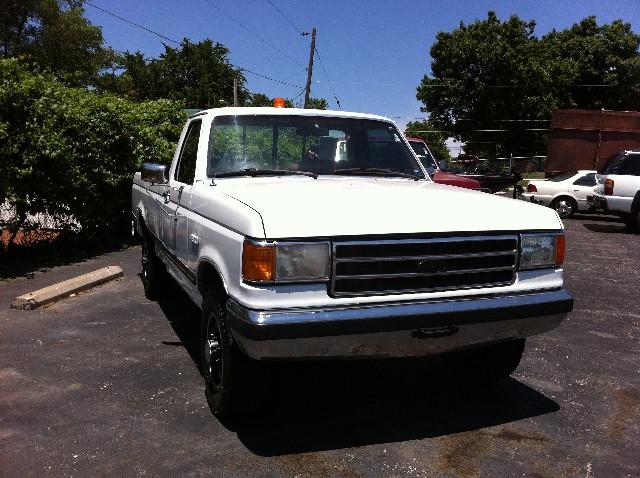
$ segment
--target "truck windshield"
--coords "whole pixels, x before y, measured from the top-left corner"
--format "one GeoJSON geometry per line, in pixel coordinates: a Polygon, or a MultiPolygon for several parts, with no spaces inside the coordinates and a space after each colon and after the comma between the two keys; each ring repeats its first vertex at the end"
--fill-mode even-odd
{"type": "Polygon", "coordinates": [[[209,177],[236,176],[247,170],[247,175],[253,175],[257,172],[280,174],[291,172],[309,172],[321,175],[366,175],[407,177],[424,179],[425,176],[397,130],[392,124],[373,120],[329,117],[265,115],[216,116],[211,127],[208,149],[207,173],[209,177]]]}

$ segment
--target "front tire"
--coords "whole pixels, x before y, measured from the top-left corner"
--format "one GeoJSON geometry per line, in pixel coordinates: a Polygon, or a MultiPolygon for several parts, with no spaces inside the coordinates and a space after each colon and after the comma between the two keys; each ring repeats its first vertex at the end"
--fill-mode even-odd
{"type": "Polygon", "coordinates": [[[229,419],[236,415],[250,411],[253,404],[257,403],[261,398],[252,390],[259,381],[256,371],[257,364],[241,352],[233,341],[226,317],[226,296],[221,293],[209,293],[204,298],[202,310],[201,347],[202,354],[201,361],[205,387],[205,393],[210,410],[216,417],[229,419]]]}
{"type": "Polygon", "coordinates": [[[556,199],[552,202],[551,206],[558,214],[562,219],[571,218],[577,210],[577,205],[576,201],[571,198],[567,197],[561,197],[556,199]]]}
{"type": "Polygon", "coordinates": [[[453,378],[462,380],[466,383],[492,383],[509,377],[519,365],[525,346],[526,339],[518,339],[486,346],[453,352],[444,355],[443,358],[453,378]]]}
{"type": "Polygon", "coordinates": [[[155,300],[160,297],[166,283],[167,275],[165,266],[155,253],[155,249],[153,240],[146,237],[142,244],[142,254],[141,258],[142,272],[142,279],[145,295],[150,300],[155,300]]]}

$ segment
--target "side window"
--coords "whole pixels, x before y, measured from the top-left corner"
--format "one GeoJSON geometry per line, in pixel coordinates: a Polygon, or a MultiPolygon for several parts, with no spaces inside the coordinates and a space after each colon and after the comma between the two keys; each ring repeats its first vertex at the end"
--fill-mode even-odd
{"type": "Polygon", "coordinates": [[[591,186],[595,186],[596,182],[595,177],[595,173],[590,173],[586,175],[579,178],[573,183],[574,185],[591,186]]]}
{"type": "Polygon", "coordinates": [[[201,121],[197,120],[190,124],[183,144],[175,174],[175,179],[179,182],[191,185],[194,181],[197,154],[199,137],[200,137],[201,121]]]}
{"type": "Polygon", "coordinates": [[[619,174],[627,175],[640,176],[640,155],[636,154],[631,154],[625,159],[624,163],[620,166],[619,170],[619,174]]]}

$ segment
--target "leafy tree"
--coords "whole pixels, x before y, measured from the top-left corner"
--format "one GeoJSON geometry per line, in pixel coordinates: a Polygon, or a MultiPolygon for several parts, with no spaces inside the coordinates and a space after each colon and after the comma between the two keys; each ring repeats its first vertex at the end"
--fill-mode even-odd
{"type": "Polygon", "coordinates": [[[247,106],[254,107],[268,107],[273,106],[273,100],[266,95],[262,93],[256,93],[252,94],[248,102],[247,106]]]}
{"type": "Polygon", "coordinates": [[[449,150],[446,144],[446,136],[441,133],[428,133],[428,131],[438,131],[428,120],[423,120],[407,123],[404,134],[407,136],[418,137],[423,139],[427,144],[429,148],[437,160],[450,160],[450,155],[449,150]]]}
{"type": "Polygon", "coordinates": [[[6,0],[6,7],[0,9],[0,46],[3,57],[16,56],[23,56],[32,64],[52,72],[72,85],[89,85],[94,83],[101,70],[113,64],[116,55],[111,49],[103,47],[103,39],[101,29],[93,25],[85,18],[80,0],[6,0]]]}
{"type": "MultiPolygon", "coordinates": [[[[92,237],[115,238],[126,232],[129,219],[131,177],[144,161],[169,162],[186,117],[179,104],[168,100],[136,102],[110,95],[99,95],[84,88],[72,88],[62,84],[54,76],[31,72],[15,59],[0,59],[0,132],[6,140],[0,143],[0,177],[6,180],[0,192],[0,199],[6,199],[17,211],[17,227],[24,226],[27,216],[44,212],[61,219],[73,217],[83,234],[92,237]]],[[[68,228],[78,228],[73,222],[66,221],[68,228]]]]}
{"type": "Polygon", "coordinates": [[[552,32],[540,39],[535,34],[535,22],[522,20],[515,15],[501,22],[493,12],[489,12],[487,18],[466,25],[461,22],[459,27],[450,32],[439,32],[431,49],[432,63],[432,76],[425,75],[417,90],[417,99],[424,103],[423,111],[429,112],[430,122],[439,129],[451,131],[451,135],[467,143],[466,152],[488,157],[512,153],[529,155],[546,152],[547,132],[530,130],[545,128],[554,109],[567,107],[628,109],[640,107],[640,55],[638,48],[640,37],[632,32],[629,24],[619,21],[599,27],[592,16],[562,32],[552,32]],[[594,84],[605,84],[609,87],[587,87],[594,84]]]}
{"type": "Polygon", "coordinates": [[[315,109],[324,110],[328,109],[328,102],[326,99],[322,98],[316,98],[310,97],[308,103],[308,108],[311,109],[315,109]]]}
{"type": "Polygon", "coordinates": [[[599,26],[593,16],[584,19],[570,28],[559,32],[553,31],[542,38],[541,45],[552,61],[553,77],[565,79],[557,85],[559,103],[564,107],[595,109],[640,110],[640,36],[631,30],[631,25],[620,20],[599,26]]]}
{"type": "Polygon", "coordinates": [[[238,80],[238,100],[241,105],[250,97],[244,85],[245,79],[241,71],[229,64],[228,58],[229,50],[221,44],[208,39],[194,44],[185,38],[177,49],[166,45],[165,51],[159,58],[148,59],[140,52],[122,54],[120,62],[123,72],[119,75],[111,74],[105,75],[100,85],[101,89],[127,95],[137,100],[168,99],[179,101],[188,107],[208,108],[233,105],[233,87],[234,79],[238,80]]]}
{"type": "Polygon", "coordinates": [[[497,137],[473,131],[479,129],[500,129],[502,118],[515,118],[537,119],[541,116],[539,95],[541,83],[545,81],[545,69],[539,54],[538,41],[534,35],[535,23],[523,21],[514,15],[502,23],[493,12],[489,12],[487,19],[467,25],[461,22],[459,27],[451,32],[439,32],[431,49],[433,78],[425,76],[418,88],[417,98],[425,104],[423,111],[428,111],[431,123],[439,129],[451,131],[451,135],[469,143],[466,149],[481,154],[498,154],[502,152],[493,145],[488,150],[486,141],[501,140],[497,145],[513,151],[519,143],[530,139],[516,133],[497,137]]]}

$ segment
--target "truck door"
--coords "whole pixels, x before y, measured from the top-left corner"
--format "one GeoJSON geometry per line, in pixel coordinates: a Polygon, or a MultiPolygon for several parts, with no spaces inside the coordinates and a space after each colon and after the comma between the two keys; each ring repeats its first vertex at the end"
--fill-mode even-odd
{"type": "Polygon", "coordinates": [[[196,162],[201,125],[201,119],[195,119],[189,123],[175,169],[169,182],[168,201],[165,205],[166,211],[163,227],[163,242],[169,251],[177,261],[180,268],[186,267],[188,250],[187,249],[188,216],[194,179],[196,162]]]}

